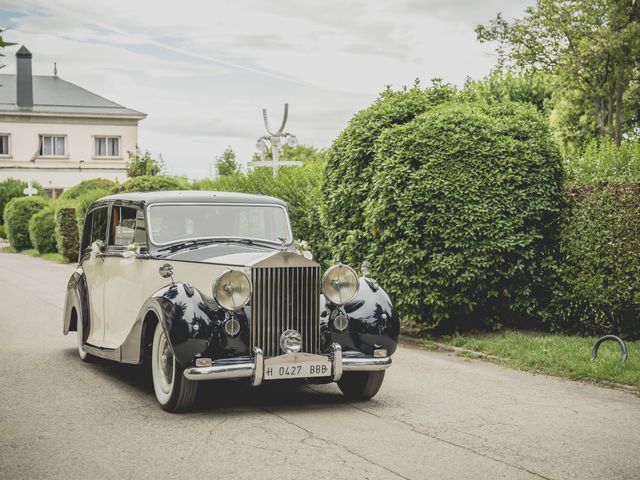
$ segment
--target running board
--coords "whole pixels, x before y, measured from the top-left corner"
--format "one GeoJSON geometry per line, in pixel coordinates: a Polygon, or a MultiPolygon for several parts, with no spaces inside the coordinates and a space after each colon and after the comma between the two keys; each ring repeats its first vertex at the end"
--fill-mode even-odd
{"type": "Polygon", "coordinates": [[[122,361],[121,351],[120,347],[113,349],[96,347],[92,345],[88,344],[82,344],[82,350],[91,355],[109,360],[120,362],[122,361]]]}

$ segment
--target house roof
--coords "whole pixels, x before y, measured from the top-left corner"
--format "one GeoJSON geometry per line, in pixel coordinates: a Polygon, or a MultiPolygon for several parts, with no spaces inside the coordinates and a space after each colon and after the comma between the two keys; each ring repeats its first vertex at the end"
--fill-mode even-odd
{"type": "Polygon", "coordinates": [[[72,83],[66,81],[56,76],[33,76],[33,108],[27,109],[21,108],[16,105],[16,75],[0,75],[0,113],[52,114],[57,115],[112,117],[142,119],[146,117],[144,113],[130,109],[104,98],[72,83]]]}

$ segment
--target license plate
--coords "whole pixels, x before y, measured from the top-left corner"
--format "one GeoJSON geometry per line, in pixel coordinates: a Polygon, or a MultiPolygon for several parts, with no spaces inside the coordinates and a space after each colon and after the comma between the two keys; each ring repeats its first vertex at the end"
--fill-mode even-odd
{"type": "Polygon", "coordinates": [[[269,364],[264,366],[264,379],[267,380],[276,379],[299,378],[322,377],[331,375],[331,365],[329,361],[319,361],[317,362],[301,362],[281,364],[269,364]]]}

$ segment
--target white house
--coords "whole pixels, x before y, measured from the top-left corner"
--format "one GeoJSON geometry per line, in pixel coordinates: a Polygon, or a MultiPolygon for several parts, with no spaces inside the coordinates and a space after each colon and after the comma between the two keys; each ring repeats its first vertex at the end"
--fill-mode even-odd
{"type": "Polygon", "coordinates": [[[39,182],[49,193],[59,194],[63,190],[83,180],[94,178],[104,178],[123,181],[126,177],[127,151],[135,149],[138,135],[138,122],[147,115],[124,107],[56,76],[32,76],[31,54],[23,45],[16,54],[16,75],[0,75],[0,181],[10,178],[39,182]]]}

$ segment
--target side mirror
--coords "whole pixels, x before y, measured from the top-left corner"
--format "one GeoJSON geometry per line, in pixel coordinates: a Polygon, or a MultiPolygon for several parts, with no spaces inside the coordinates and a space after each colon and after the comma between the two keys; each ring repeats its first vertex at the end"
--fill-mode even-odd
{"type": "Polygon", "coordinates": [[[159,272],[160,276],[164,278],[168,278],[173,276],[173,268],[170,264],[166,263],[159,268],[159,272]]]}

